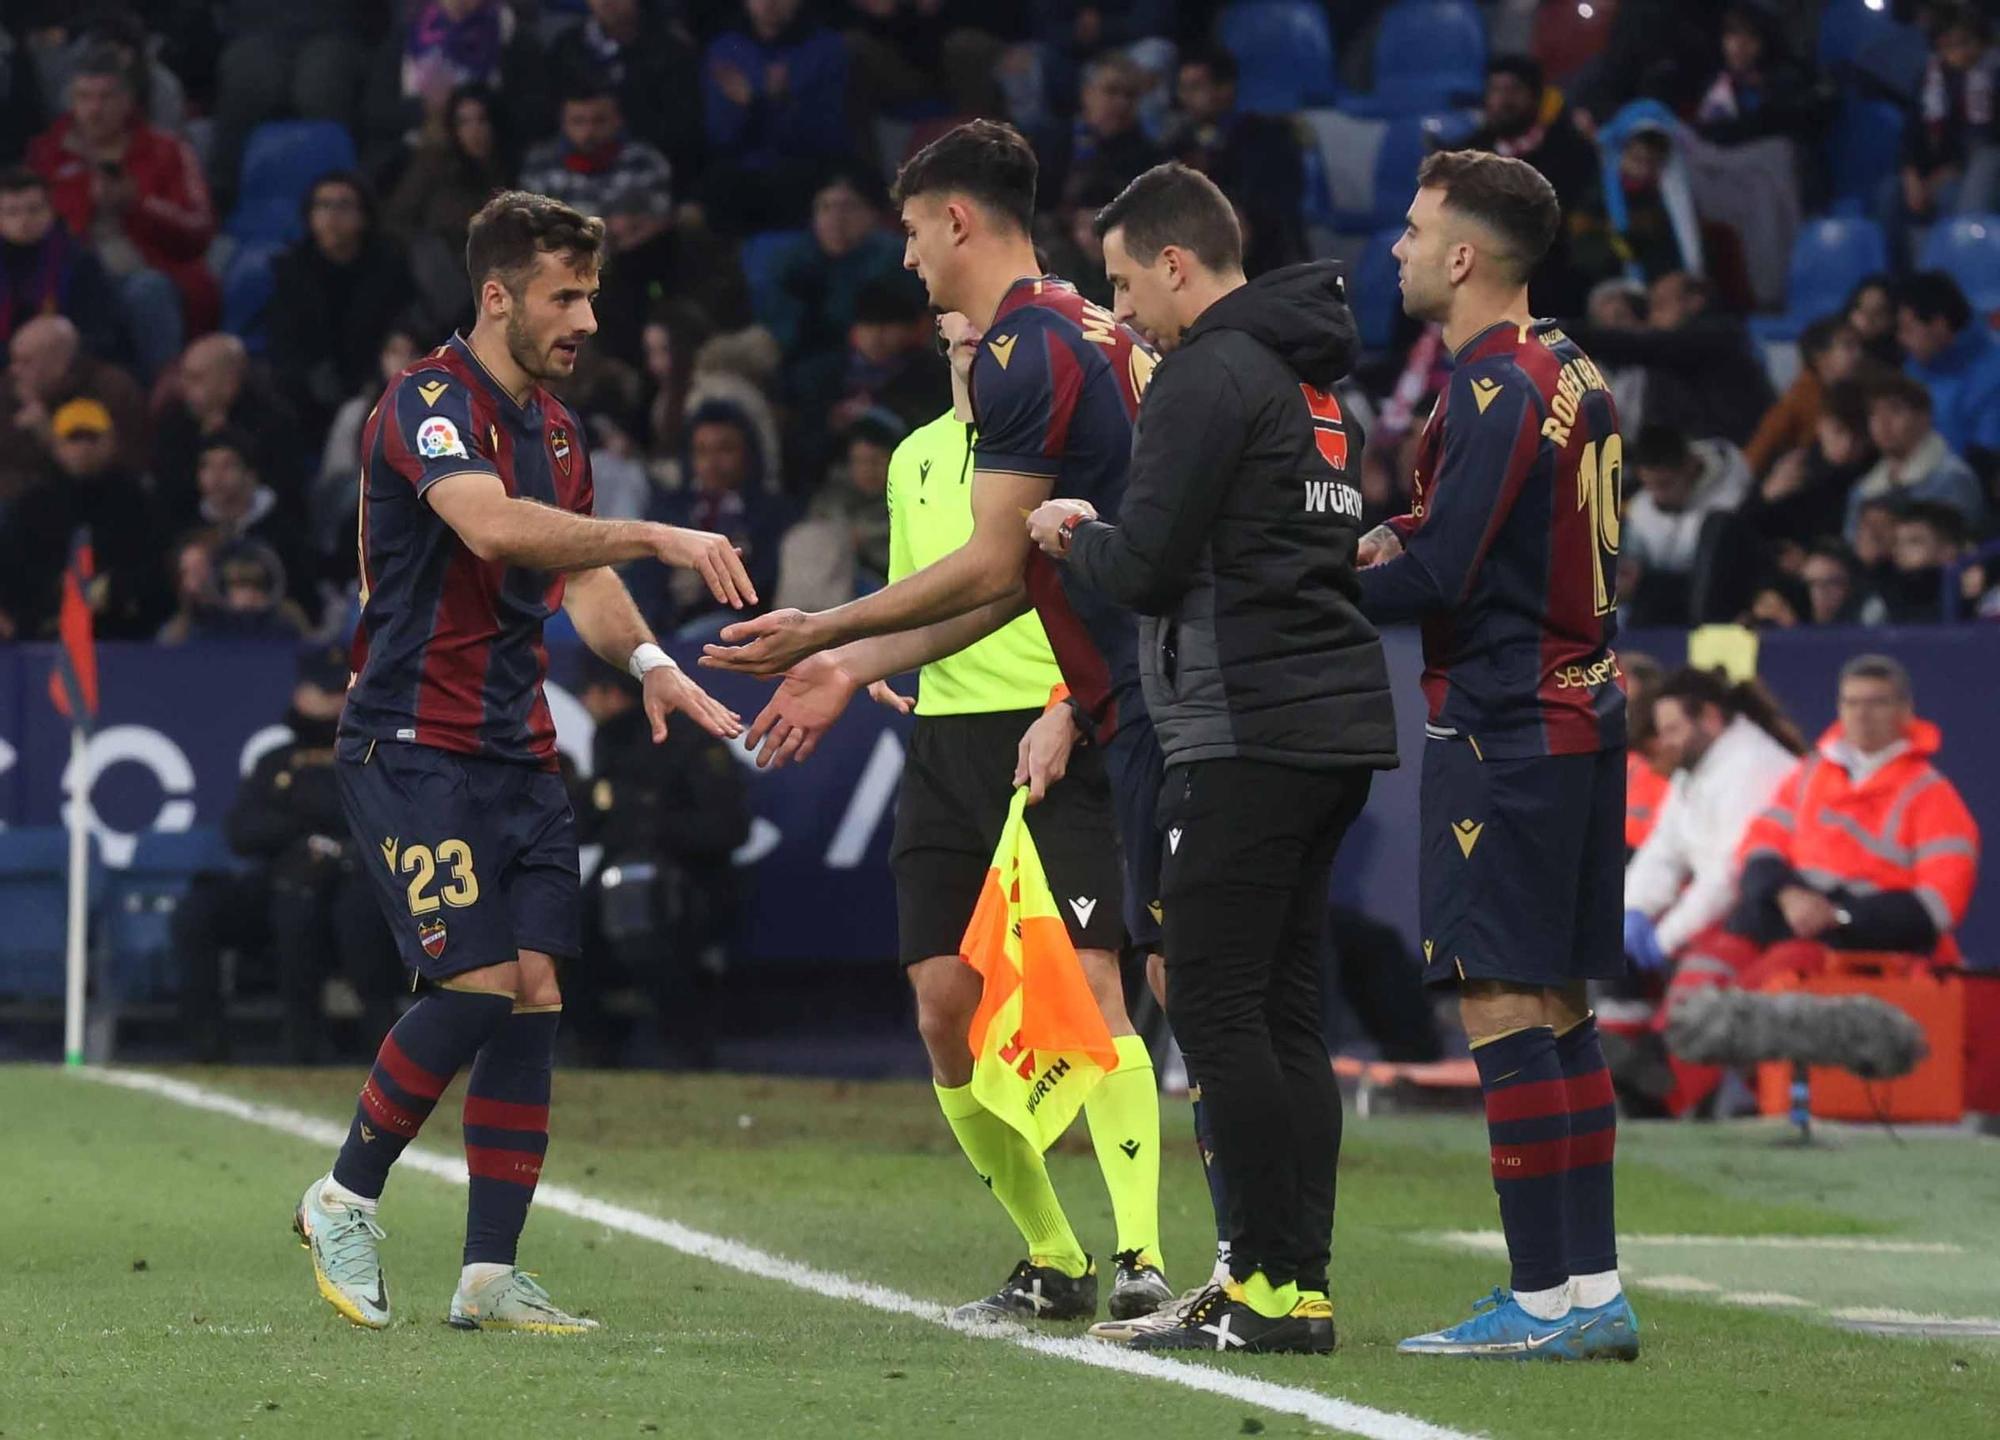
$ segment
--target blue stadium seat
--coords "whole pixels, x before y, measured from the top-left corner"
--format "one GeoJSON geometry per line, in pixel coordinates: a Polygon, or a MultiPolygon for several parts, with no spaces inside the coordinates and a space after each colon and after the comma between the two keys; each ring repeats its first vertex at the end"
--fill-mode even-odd
{"type": "Polygon", "coordinates": [[[1398,226],[1381,230],[1370,236],[1352,273],[1348,294],[1356,319],[1364,352],[1380,352],[1388,349],[1393,341],[1401,305],[1396,262],[1390,251],[1402,235],[1402,228],[1398,226]]]}
{"type": "Polygon", "coordinates": [[[1417,170],[1428,150],[1426,119],[1407,115],[1387,121],[1374,162],[1370,208],[1366,212],[1342,214],[1340,228],[1347,232],[1366,234],[1393,227],[1399,227],[1415,191],[1417,170]]]}
{"type": "Polygon", "coordinates": [[[1454,104],[1473,103],[1483,94],[1488,39],[1479,9],[1467,0],[1398,0],[1382,16],[1373,52],[1373,94],[1350,99],[1345,106],[1354,113],[1383,117],[1422,114],[1454,104]]]}
{"type": "Polygon", "coordinates": [[[97,933],[99,950],[106,962],[99,972],[100,989],[122,1001],[177,995],[180,980],[173,965],[171,930],[173,915],[197,873],[228,869],[235,863],[219,832],[211,826],[183,832],[149,832],[139,836],[130,865],[123,870],[107,871],[97,933]]]}
{"type": "Polygon", "coordinates": [[[327,121],[288,121],[260,124],[251,134],[245,147],[236,208],[225,225],[225,232],[242,243],[287,244],[303,234],[301,205],[312,184],[324,174],[357,166],[356,150],[349,132],[338,123],[327,121]]]}
{"type": "Polygon", "coordinates": [[[1923,248],[1919,268],[1942,270],[1953,276],[1977,312],[1989,319],[2000,306],[2000,214],[1961,217],[1936,224],[1931,230],[1923,248]]]}
{"type": "Polygon", "coordinates": [[[1286,113],[1310,106],[1331,103],[1336,98],[1334,38],[1324,7],[1309,0],[1240,0],[1224,9],[1218,20],[1217,36],[1239,65],[1238,102],[1247,110],[1260,113],[1286,113]]]}
{"type": "Polygon", "coordinates": [[[1853,288],[1867,275],[1888,269],[1888,250],[1882,228],[1871,220],[1850,218],[1826,218],[1805,222],[1795,240],[1789,271],[1786,312],[1776,317],[1758,317],[1752,329],[1760,339],[1793,339],[1814,319],[1840,311],[1853,288]]]}
{"type": "Polygon", "coordinates": [[[65,956],[67,925],[67,865],[68,835],[61,826],[0,829],[0,932],[0,995],[32,999],[60,998],[65,992],[65,956]]]}
{"type": "Polygon", "coordinates": [[[263,355],[267,342],[264,325],[265,311],[274,289],[274,261],[284,247],[272,244],[246,244],[238,247],[231,256],[222,277],[223,312],[221,329],[242,339],[252,355],[263,355]]]}
{"type": "Polygon", "coordinates": [[[1871,214],[1876,212],[1877,198],[1884,184],[1897,173],[1906,121],[1903,109],[1892,102],[1850,96],[1841,101],[1827,136],[1826,155],[1837,206],[1871,214]]]}

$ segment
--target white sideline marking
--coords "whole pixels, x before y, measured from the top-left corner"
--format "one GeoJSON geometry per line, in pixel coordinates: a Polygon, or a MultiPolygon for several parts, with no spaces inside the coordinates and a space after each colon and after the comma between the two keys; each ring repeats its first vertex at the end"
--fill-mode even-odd
{"type": "MultiPolygon", "coordinates": [[[[1730,1248],[1856,1252],[1860,1253],[1954,1255],[1964,1253],[1961,1246],[1947,1242],[1923,1242],[1855,1236],[1640,1234],[1619,1234],[1619,1247],[1730,1248]]],[[[1421,1237],[1445,1245],[1487,1253],[1505,1253],[1505,1239],[1500,1231],[1443,1231],[1421,1237]]]]}
{"type": "MultiPolygon", "coordinates": [[[[1306,1419],[1369,1440],[1476,1440],[1475,1435],[1298,1387],[1284,1385],[1084,1339],[1038,1335],[1018,1326],[964,1326],[951,1323],[945,1306],[769,1253],[746,1244],[596,1198],[565,1186],[542,1184],[535,1197],[536,1205],[659,1244],[671,1249],[831,1298],[857,1302],[881,1311],[925,1320],[970,1338],[997,1340],[1088,1366],[1161,1381],[1306,1419]]],[[[146,1072],[89,1067],[65,1072],[246,1122],[324,1147],[340,1145],[347,1127],[289,1109],[250,1102],[206,1087],[146,1072]]],[[[413,1147],[403,1153],[397,1164],[458,1186],[467,1183],[465,1164],[413,1147]]]]}
{"type": "Polygon", "coordinates": [[[1698,1277],[1679,1275],[1662,1275],[1658,1276],[1630,1276],[1633,1286],[1663,1293],[1714,1294],[1721,1292],[1721,1285],[1698,1277]]]}
{"type": "Polygon", "coordinates": [[[1716,1298],[1722,1303],[1757,1308],[1814,1308],[1814,1303],[1804,1298],[1780,1292],[1720,1292],[1716,1298]]]}

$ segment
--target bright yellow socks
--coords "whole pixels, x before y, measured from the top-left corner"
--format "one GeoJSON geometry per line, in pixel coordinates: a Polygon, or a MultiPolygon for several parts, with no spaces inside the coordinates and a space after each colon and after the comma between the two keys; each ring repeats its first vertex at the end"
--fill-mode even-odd
{"type": "Polygon", "coordinates": [[[1153,1067],[1143,1038],[1135,1034],[1114,1037],[1119,1067],[1101,1080],[1087,1097],[1084,1106],[1095,1151],[1112,1203],[1116,1223],[1118,1252],[1136,1251],[1145,1262],[1164,1269],[1159,1238],[1160,1121],[1157,1086],[1153,1067]]]}
{"type": "Polygon", "coordinates": [[[1032,1262],[1054,1268],[1071,1277],[1081,1276],[1088,1267],[1088,1260],[1056,1197],[1040,1154],[1021,1134],[985,1108],[973,1095],[970,1085],[950,1088],[934,1085],[940,1107],[974,1169],[1004,1207],[1025,1241],[1032,1262]]]}
{"type": "Polygon", "coordinates": [[[1295,1283],[1289,1282],[1281,1286],[1272,1286],[1261,1270],[1257,1271],[1239,1285],[1234,1284],[1227,1288],[1238,1293],[1234,1295],[1259,1315],[1272,1320],[1290,1315],[1300,1302],[1300,1293],[1295,1283]]]}

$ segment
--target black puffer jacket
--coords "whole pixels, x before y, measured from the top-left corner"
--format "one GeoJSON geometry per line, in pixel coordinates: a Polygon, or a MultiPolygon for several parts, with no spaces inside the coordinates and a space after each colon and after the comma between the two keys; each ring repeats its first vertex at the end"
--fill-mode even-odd
{"type": "Polygon", "coordinates": [[[1077,526],[1068,560],[1088,584],[1140,613],[1140,657],[1146,702],[1170,765],[1235,756],[1309,768],[1392,768],[1398,761],[1387,669],[1377,632],[1358,610],[1355,560],[1361,514],[1359,433],[1350,434],[1328,389],[1348,371],[1357,347],[1355,326],[1334,265],[1321,262],[1275,270],[1214,302],[1158,368],[1144,397],[1119,523],[1077,526]]]}

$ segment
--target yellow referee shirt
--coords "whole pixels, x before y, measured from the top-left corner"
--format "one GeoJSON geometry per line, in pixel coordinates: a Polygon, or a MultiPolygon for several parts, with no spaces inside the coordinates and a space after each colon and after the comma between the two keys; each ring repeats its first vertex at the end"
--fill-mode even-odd
{"type": "MultiPolygon", "coordinates": [[[[887,495],[891,523],[889,580],[893,582],[937,561],[965,544],[973,532],[973,515],[970,500],[972,427],[949,412],[909,434],[894,451],[889,468],[887,495]]],[[[953,715],[1041,709],[1062,678],[1039,618],[1031,611],[958,653],[921,668],[916,714],[953,715]]]]}

